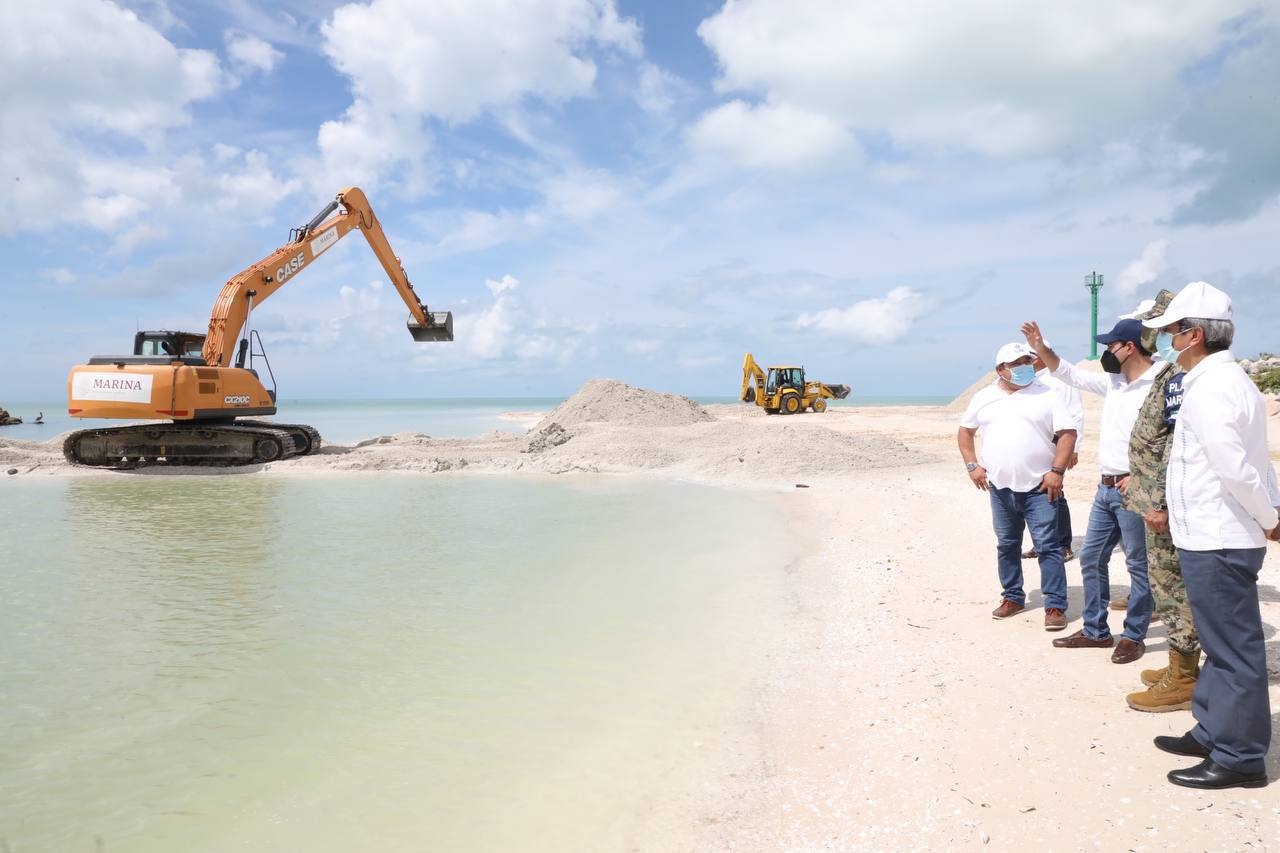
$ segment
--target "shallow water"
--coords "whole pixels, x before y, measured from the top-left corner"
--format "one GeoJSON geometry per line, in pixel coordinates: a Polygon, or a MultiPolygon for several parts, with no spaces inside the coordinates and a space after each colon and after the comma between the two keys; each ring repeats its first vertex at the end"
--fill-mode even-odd
{"type": "Polygon", "coordinates": [[[605,479],[537,481],[498,478],[179,476],[123,476],[2,482],[0,491],[0,786],[0,844],[13,851],[625,849],[644,817],[689,767],[715,760],[714,744],[738,715],[744,686],[778,611],[776,595],[787,537],[757,535],[778,525],[776,500],[678,484],[627,484],[605,479]]]}
{"type": "MultiPolygon", "coordinates": [[[[321,431],[324,442],[350,444],[364,439],[406,431],[421,432],[437,438],[449,438],[477,436],[493,430],[522,433],[526,427],[502,417],[504,413],[518,411],[551,411],[563,400],[556,398],[487,398],[483,399],[355,400],[281,400],[274,421],[311,424],[321,431]]],[[[102,419],[73,418],[66,414],[65,402],[49,401],[41,403],[6,404],[11,413],[24,419],[24,423],[0,428],[0,437],[29,441],[45,441],[69,430],[116,426],[122,422],[102,419]],[[37,414],[43,414],[43,424],[33,423],[37,414]]]]}
{"type": "MultiPolygon", "coordinates": [[[[534,411],[549,412],[563,402],[562,397],[499,398],[388,400],[281,400],[274,420],[309,424],[317,428],[326,442],[344,444],[405,431],[420,432],[436,438],[474,437],[494,430],[523,434],[525,426],[503,417],[505,413],[534,411]]],[[[72,418],[66,414],[65,401],[50,400],[42,402],[5,402],[8,409],[16,416],[24,418],[24,423],[0,428],[0,438],[34,441],[46,441],[66,431],[119,425],[120,421],[72,418]],[[44,424],[34,424],[34,418],[42,412],[44,424]]],[[[903,405],[941,405],[950,401],[949,397],[903,396],[865,397],[854,395],[846,399],[828,401],[833,408],[903,405]]],[[[697,401],[704,404],[743,404],[735,397],[698,397],[697,401]]]]}

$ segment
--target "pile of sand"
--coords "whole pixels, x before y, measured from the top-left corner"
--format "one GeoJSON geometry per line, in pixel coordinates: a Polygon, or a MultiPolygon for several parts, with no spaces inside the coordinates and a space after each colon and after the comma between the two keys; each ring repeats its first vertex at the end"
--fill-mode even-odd
{"type": "Polygon", "coordinates": [[[608,379],[593,379],[584,384],[581,389],[534,426],[534,432],[540,432],[553,423],[570,430],[582,424],[597,423],[658,427],[677,426],[710,421],[715,418],[695,402],[683,396],[646,390],[608,379]]]}
{"type": "MultiPolygon", "coordinates": [[[[795,482],[934,461],[930,454],[907,447],[896,434],[869,434],[841,427],[843,419],[834,414],[743,418],[737,408],[729,407],[724,416],[717,416],[685,397],[633,387],[613,380],[592,380],[524,435],[496,432],[473,438],[434,438],[414,431],[375,437],[346,446],[326,443],[318,453],[261,467],[279,471],[437,473],[446,471],[560,473],[658,473],[679,478],[712,481],[795,482]]],[[[22,474],[38,468],[49,473],[89,473],[88,469],[74,468],[61,459],[61,437],[47,443],[0,441],[0,465],[19,468],[22,474]]],[[[158,466],[140,469],[147,473],[207,473],[211,470],[158,466]]]]}
{"type": "Polygon", "coordinates": [[[38,442],[8,439],[0,439],[0,474],[25,474],[37,469],[51,470],[70,467],[66,462],[61,451],[63,435],[45,442],[38,442]]]}

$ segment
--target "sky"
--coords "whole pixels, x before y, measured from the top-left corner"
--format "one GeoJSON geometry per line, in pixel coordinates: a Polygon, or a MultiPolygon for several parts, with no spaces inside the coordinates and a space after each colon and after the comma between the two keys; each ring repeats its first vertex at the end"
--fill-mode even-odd
{"type": "Polygon", "coordinates": [[[1033,318],[1064,358],[1090,354],[1088,273],[1101,272],[1100,327],[1160,290],[1206,279],[1234,298],[1238,357],[1280,350],[1280,1],[1084,0],[1069,4],[998,0],[527,0],[275,1],[49,0],[10,7],[0,39],[0,175],[10,188],[0,239],[6,274],[0,284],[0,401],[61,399],[70,367],[96,355],[129,353],[136,329],[204,330],[222,283],[280,246],[346,186],[364,188],[422,301],[455,314],[455,342],[415,344],[404,329],[407,311],[367,246],[354,232],[260,306],[253,315],[283,399],[566,396],[594,376],[694,396],[735,396],[746,350],[764,364],[795,363],[862,396],[957,394],[991,367],[996,349],[1033,318]]]}

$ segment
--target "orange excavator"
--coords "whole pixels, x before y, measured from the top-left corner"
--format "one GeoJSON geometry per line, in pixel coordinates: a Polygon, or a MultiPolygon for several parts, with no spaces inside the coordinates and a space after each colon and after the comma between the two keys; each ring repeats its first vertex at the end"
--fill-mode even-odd
{"type": "Polygon", "coordinates": [[[206,333],[150,331],[137,332],[131,356],[97,356],[71,370],[68,385],[68,414],[78,418],[124,419],[150,422],[72,432],[63,443],[64,456],[73,464],[122,469],[151,464],[227,466],[264,463],[313,452],[320,447],[320,434],[311,426],[245,419],[276,414],[276,386],[259,335],[249,327],[253,310],[354,229],[361,231],[409,310],[408,328],[415,342],[453,341],[452,312],[432,312],[421,303],[361,189],[348,187],[307,224],[291,231],[288,243],[227,281],[215,302],[206,333]],[[263,365],[273,387],[266,388],[255,364],[263,365]]]}

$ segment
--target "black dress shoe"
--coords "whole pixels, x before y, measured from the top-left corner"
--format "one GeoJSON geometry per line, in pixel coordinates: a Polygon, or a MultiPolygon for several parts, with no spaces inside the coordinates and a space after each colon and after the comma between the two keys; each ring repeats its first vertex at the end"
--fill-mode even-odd
{"type": "Polygon", "coordinates": [[[1189,732],[1179,737],[1167,736],[1158,736],[1154,738],[1154,745],[1163,751],[1178,755],[1207,758],[1211,750],[1199,743],[1189,732]]]}
{"type": "Polygon", "coordinates": [[[1258,788],[1266,786],[1268,782],[1266,772],[1246,773],[1234,771],[1219,765],[1207,758],[1201,763],[1189,769],[1171,771],[1168,775],[1169,782],[1181,786],[1205,789],[1222,789],[1235,787],[1258,788]]]}

